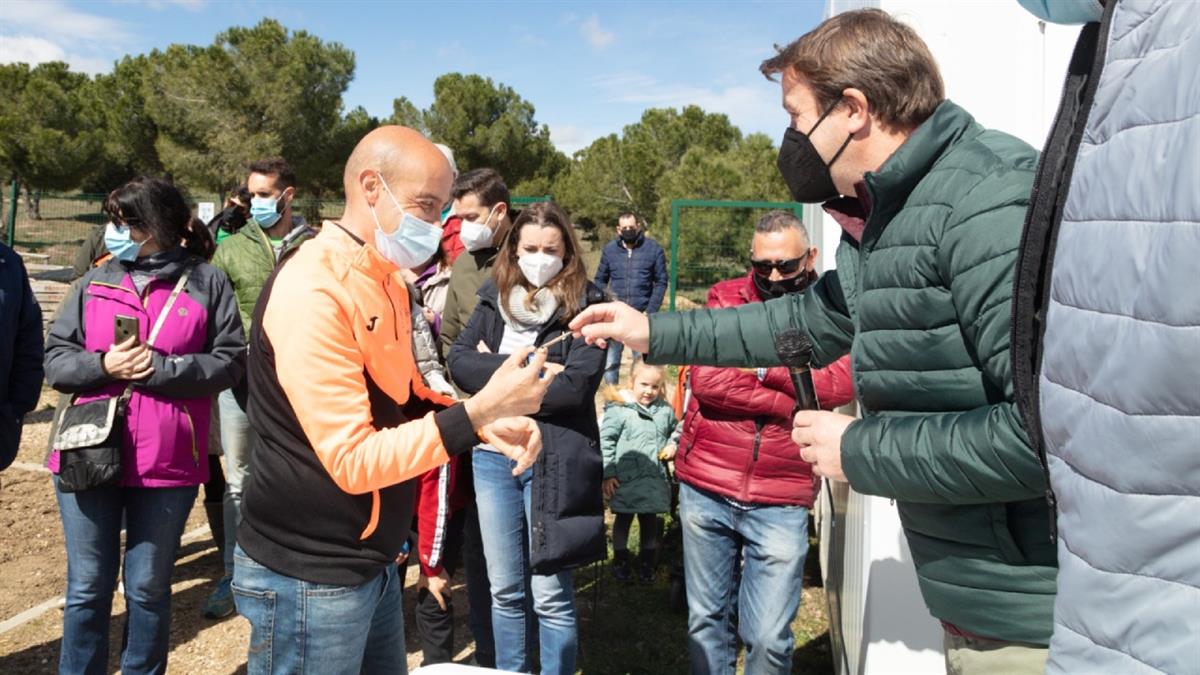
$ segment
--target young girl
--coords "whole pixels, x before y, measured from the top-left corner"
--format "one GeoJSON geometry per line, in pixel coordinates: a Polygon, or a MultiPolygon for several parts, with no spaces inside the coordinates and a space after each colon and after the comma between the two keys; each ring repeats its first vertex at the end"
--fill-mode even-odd
{"type": "Polygon", "coordinates": [[[638,517],[641,545],[638,575],[642,582],[653,581],[660,530],[659,514],[670,510],[670,490],[665,464],[659,459],[668,460],[674,456],[672,437],[677,422],[673,409],[664,400],[664,373],[661,367],[649,365],[640,360],[634,363],[632,374],[633,402],[610,405],[605,411],[601,432],[601,445],[604,461],[603,491],[615,516],[613,535],[614,559],[613,574],[620,581],[632,580],[627,543],[634,514],[638,517]]]}
{"type": "Polygon", "coordinates": [[[492,596],[492,621],[498,670],[532,673],[533,665],[527,657],[532,641],[526,630],[527,605],[537,615],[542,675],[568,675],[576,672],[577,633],[571,569],[602,559],[606,554],[601,493],[602,471],[594,397],[602,376],[605,352],[569,335],[568,321],[590,303],[602,301],[604,295],[588,281],[577,236],[567,215],[553,202],[538,202],[524,209],[503,239],[490,280],[478,291],[479,303],[448,354],[448,368],[455,384],[470,395],[480,390],[509,354],[526,346],[547,346],[547,367],[558,371],[535,418],[542,435],[542,450],[533,467],[514,477],[515,462],[486,445],[476,447],[472,457],[477,507],[492,596]],[[532,603],[526,603],[525,588],[532,590],[532,603]],[[528,546],[528,561],[522,551],[528,546]]]}

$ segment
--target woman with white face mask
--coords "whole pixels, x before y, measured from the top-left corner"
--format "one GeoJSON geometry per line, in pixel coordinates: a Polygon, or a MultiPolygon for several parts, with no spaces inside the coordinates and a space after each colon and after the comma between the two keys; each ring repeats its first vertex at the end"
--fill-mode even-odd
{"type": "Polygon", "coordinates": [[[604,351],[568,336],[567,322],[587,305],[604,300],[601,292],[588,281],[577,237],[567,215],[553,202],[540,202],[525,208],[501,243],[492,278],[479,291],[479,303],[448,354],[448,366],[455,383],[469,394],[481,389],[508,354],[527,346],[547,345],[547,365],[560,370],[536,416],[543,437],[543,450],[533,468],[514,476],[514,463],[485,444],[476,448],[473,455],[474,484],[492,597],[492,618],[496,649],[496,668],[508,671],[531,672],[525,633],[525,586],[529,582],[539,626],[542,673],[575,673],[577,642],[571,569],[606,557],[601,491],[602,467],[594,397],[603,373],[604,351]],[[522,558],[525,544],[530,550],[529,565],[522,558]]]}

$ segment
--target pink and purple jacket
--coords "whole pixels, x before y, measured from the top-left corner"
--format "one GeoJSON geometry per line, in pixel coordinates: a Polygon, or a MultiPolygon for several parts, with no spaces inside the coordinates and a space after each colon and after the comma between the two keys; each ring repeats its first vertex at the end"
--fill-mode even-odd
{"type": "MultiPolygon", "coordinates": [[[[245,371],[245,340],[232,287],[224,273],[179,248],[127,263],[111,260],[87,273],[67,299],[47,338],[45,365],[47,382],[57,391],[75,395],[76,404],[120,395],[127,384],[108,375],[102,365],[103,356],[114,342],[114,318],[119,314],[138,318],[140,341],[145,342],[186,265],[196,266],[165,320],[153,347],[153,375],[134,385],[128,407],[124,435],[121,485],[125,487],[179,487],[196,485],[208,481],[208,434],[213,396],[237,383],[245,371]],[[152,276],[139,294],[130,272],[152,276]]],[[[59,458],[57,449],[49,457],[48,468],[58,474],[59,458]]]]}

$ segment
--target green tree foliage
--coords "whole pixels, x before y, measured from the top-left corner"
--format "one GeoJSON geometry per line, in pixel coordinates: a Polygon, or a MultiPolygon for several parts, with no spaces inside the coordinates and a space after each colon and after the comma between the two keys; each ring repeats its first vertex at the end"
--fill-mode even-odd
{"type": "MultiPolygon", "coordinates": [[[[570,210],[576,223],[602,241],[612,236],[619,214],[632,211],[647,222],[650,234],[669,247],[670,240],[671,199],[696,199],[752,201],[790,201],[784,184],[775,169],[776,148],[770,138],[759,133],[744,137],[725,115],[708,113],[693,105],[680,109],[649,109],[637,123],[626,126],[620,135],[608,134],[577,153],[569,169],[552,186],[551,193],[570,210]]],[[[748,210],[688,210],[682,216],[679,260],[683,278],[698,287],[743,272],[754,221],[759,214],[748,210]]]]}
{"type": "Polygon", "coordinates": [[[213,45],[206,47],[175,45],[150,54],[152,76],[145,79],[145,102],[159,132],[155,146],[164,166],[180,182],[220,193],[243,180],[247,161],[280,154],[290,161],[303,181],[302,189],[314,194],[340,185],[340,168],[329,166],[334,140],[345,137],[346,121],[341,118],[341,97],[354,75],[354,54],[338,43],[326,43],[304,31],[290,32],[277,22],[266,18],[253,28],[232,28],[218,35],[213,45]],[[329,180],[331,173],[339,174],[336,183],[329,180]]]}
{"type": "MultiPolygon", "coordinates": [[[[64,62],[49,62],[31,68],[24,63],[0,65],[0,150],[0,165],[11,178],[19,179],[25,186],[27,195],[39,190],[58,190],[74,188],[98,163],[102,150],[102,138],[94,106],[89,105],[92,83],[86,75],[70,72],[64,62]]],[[[32,216],[37,217],[35,201],[27,200],[32,216]]]]}
{"type": "Polygon", "coordinates": [[[82,181],[81,187],[84,192],[103,193],[139,174],[161,174],[164,170],[155,145],[158,135],[158,128],[146,109],[145,93],[146,81],[150,74],[151,63],[146,55],[124,57],[116,63],[112,73],[97,75],[90,90],[91,98],[88,105],[92,107],[103,131],[103,152],[93,172],[82,181]]]}
{"type": "MultiPolygon", "coordinates": [[[[791,202],[787,189],[775,166],[777,150],[770,138],[763,134],[753,134],[743,139],[737,139],[728,150],[721,152],[700,145],[688,150],[675,167],[663,175],[658,183],[660,198],[656,210],[658,221],[669,225],[672,199],[718,199],[723,200],[791,202]]],[[[679,259],[681,286],[688,285],[702,290],[716,281],[744,273],[755,221],[763,212],[750,209],[685,209],[680,216],[679,259]]],[[[669,233],[666,227],[659,231],[665,236],[669,233]]]]}
{"type": "Polygon", "coordinates": [[[544,194],[554,179],[568,164],[567,158],[553,147],[547,125],[536,123],[534,106],[510,87],[480,76],[451,73],[440,76],[434,83],[434,101],[427,110],[421,110],[405,97],[394,100],[393,115],[387,123],[401,124],[424,132],[431,138],[452,148],[460,172],[482,167],[494,168],[501,173],[515,194],[544,194]]]}

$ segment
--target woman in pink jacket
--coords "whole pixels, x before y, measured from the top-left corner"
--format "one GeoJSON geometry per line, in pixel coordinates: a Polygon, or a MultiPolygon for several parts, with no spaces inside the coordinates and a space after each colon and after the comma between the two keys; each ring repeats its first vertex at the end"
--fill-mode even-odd
{"type": "Polygon", "coordinates": [[[59,451],[52,452],[48,464],[54,474],[69,564],[59,673],[101,673],[107,670],[109,618],[121,560],[128,617],[119,668],[125,673],[161,673],[166,668],[170,617],[171,573],[183,529],[200,484],[208,479],[207,445],[212,396],[234,385],[244,373],[244,344],[241,323],[230,283],[223,273],[204,262],[201,237],[187,227],[192,215],[179,190],[165,181],[141,176],[110,193],[103,208],[110,218],[104,241],[113,258],[86,273],[51,327],[47,341],[45,365],[48,384],[81,403],[120,395],[133,382],[122,439],[121,476],[115,483],[71,493],[61,490],[59,451]],[[116,316],[135,318],[138,336],[115,344],[116,316]],[[190,276],[172,305],[167,302],[186,269],[190,276]],[[165,308],[166,316],[152,345],[147,338],[165,308]],[[125,531],[124,556],[119,543],[123,520],[125,531]]]}

